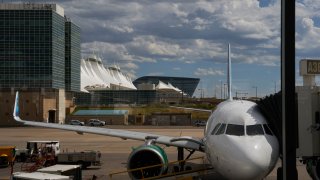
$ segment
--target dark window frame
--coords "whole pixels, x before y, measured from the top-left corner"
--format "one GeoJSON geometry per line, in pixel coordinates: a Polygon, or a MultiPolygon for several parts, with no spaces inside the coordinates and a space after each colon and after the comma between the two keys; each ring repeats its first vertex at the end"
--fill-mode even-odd
{"type": "Polygon", "coordinates": [[[244,125],[232,124],[228,124],[227,128],[226,129],[225,134],[233,136],[244,136],[245,134],[245,129],[244,125]],[[242,131],[239,129],[236,128],[240,128],[238,127],[242,127],[243,130],[242,131]]]}
{"type": "Polygon", "coordinates": [[[263,124],[262,126],[266,135],[274,136],[274,134],[268,124],[263,124]],[[266,131],[266,129],[267,129],[267,130],[266,131]]]}
{"type": "Polygon", "coordinates": [[[262,126],[262,124],[256,124],[252,125],[247,125],[246,128],[246,134],[249,136],[263,135],[265,134],[264,130],[262,126]]]}
{"type": "Polygon", "coordinates": [[[225,133],[226,129],[227,125],[228,124],[222,123],[215,134],[216,135],[226,134],[225,133]]]}
{"type": "Polygon", "coordinates": [[[217,134],[216,133],[220,127],[221,125],[221,123],[218,123],[212,131],[211,135],[217,134]]]}

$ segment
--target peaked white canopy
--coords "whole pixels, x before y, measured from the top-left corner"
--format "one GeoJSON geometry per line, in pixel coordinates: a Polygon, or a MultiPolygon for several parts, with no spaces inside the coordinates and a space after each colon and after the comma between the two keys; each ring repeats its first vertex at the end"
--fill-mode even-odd
{"type": "Polygon", "coordinates": [[[131,79],[126,75],[120,71],[120,68],[116,66],[107,68],[106,69],[102,63],[102,60],[94,55],[86,59],[82,59],[81,62],[81,91],[86,92],[88,92],[88,90],[107,89],[113,90],[118,89],[123,89],[136,90],[136,88],[133,84],[131,79]]]}

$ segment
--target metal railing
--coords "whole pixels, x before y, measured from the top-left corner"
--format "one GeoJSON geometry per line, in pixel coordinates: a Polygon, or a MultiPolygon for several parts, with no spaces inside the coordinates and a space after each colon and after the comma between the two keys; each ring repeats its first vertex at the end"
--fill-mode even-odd
{"type": "Polygon", "coordinates": [[[200,172],[204,172],[213,168],[206,166],[205,162],[205,158],[202,156],[203,157],[198,157],[192,158],[185,160],[176,161],[170,162],[167,164],[160,164],[138,168],[125,170],[117,172],[114,172],[109,174],[109,178],[112,179],[114,175],[118,175],[126,173],[128,173],[136,171],[140,171],[142,176],[141,180],[142,179],[145,180],[160,179],[158,178],[170,177],[185,174],[200,172]],[[202,161],[202,168],[191,169],[189,170],[177,171],[173,170],[173,171],[168,173],[157,175],[159,176],[147,177],[145,179],[143,171],[150,168],[160,167],[164,166],[168,166],[177,164],[184,163],[195,160],[199,160],[200,158],[202,161]]]}

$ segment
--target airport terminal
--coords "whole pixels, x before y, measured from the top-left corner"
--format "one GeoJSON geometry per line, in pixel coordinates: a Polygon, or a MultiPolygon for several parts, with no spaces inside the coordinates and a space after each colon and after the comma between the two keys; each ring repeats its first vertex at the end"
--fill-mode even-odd
{"type": "Polygon", "coordinates": [[[0,11],[1,15],[0,34],[0,98],[1,96],[0,105],[5,108],[0,109],[0,126],[5,126],[16,125],[11,119],[11,110],[14,100],[14,93],[19,90],[22,94],[21,98],[24,103],[21,110],[23,117],[41,121],[60,123],[64,123],[67,115],[73,112],[76,106],[84,106],[95,107],[108,106],[116,104],[136,105],[158,103],[162,102],[171,103],[179,103],[183,97],[192,97],[193,94],[199,82],[199,78],[167,77],[153,77],[153,81],[144,81],[140,78],[134,85],[132,81],[126,74],[122,73],[120,69],[117,65],[107,66],[102,62],[101,58],[93,54],[86,58],[81,59],[80,41],[81,37],[80,28],[69,18],[64,14],[64,9],[56,4],[39,4],[25,3],[23,4],[0,4],[0,11]]]}
{"type": "MultiPolygon", "coordinates": [[[[188,112],[170,112],[154,113],[147,118],[142,112],[134,112],[134,107],[156,104],[174,105],[181,104],[188,98],[192,98],[200,80],[199,78],[183,77],[144,76],[133,81],[117,65],[107,66],[94,52],[90,57],[81,58],[81,28],[65,15],[64,9],[56,4],[35,4],[31,3],[17,4],[1,4],[0,6],[0,107],[0,126],[15,126],[20,125],[13,118],[12,112],[16,101],[16,91],[20,92],[19,109],[19,119],[33,119],[36,126],[51,123],[56,125],[65,124],[72,119],[77,119],[86,123],[93,117],[103,120],[106,124],[119,125],[126,125],[130,124],[159,126],[192,125],[192,115],[188,112]],[[78,106],[85,110],[74,111],[78,106]]],[[[297,156],[304,163],[311,177],[320,177],[320,164],[319,160],[320,152],[320,114],[319,87],[315,82],[316,77],[320,72],[320,59],[301,59],[300,64],[300,74],[303,78],[303,86],[296,86],[298,110],[296,115],[297,131],[298,140],[297,149],[297,156]]],[[[166,139],[161,141],[162,144],[177,146],[179,161],[184,159],[183,148],[189,149],[190,157],[195,150],[205,152],[208,147],[202,141],[188,137],[180,137],[169,141],[166,139]]],[[[160,163],[165,163],[164,156],[158,146],[153,146],[159,137],[147,136],[143,138],[147,146],[152,145],[150,157],[159,158],[160,163]],[[162,154],[155,157],[154,152],[162,154]]],[[[254,132],[266,136],[271,135],[274,140],[277,134],[276,123],[270,125],[271,131],[268,124],[273,122],[262,122],[254,132]]],[[[211,135],[236,135],[226,127],[240,128],[234,124],[229,124],[221,122],[215,126],[211,135]]],[[[143,147],[139,145],[130,156],[129,166],[139,157],[143,147]]],[[[271,94],[273,100],[269,101],[268,97],[263,98],[273,105],[281,107],[271,94]]],[[[115,135],[110,135],[126,139],[130,136],[115,135]]],[[[232,176],[232,174],[221,169],[222,173],[232,176]]],[[[139,174],[130,173],[132,177],[139,177],[139,174]]],[[[179,163],[180,168],[184,169],[184,163],[179,163]]],[[[249,127],[240,126],[248,132],[249,127]]],[[[84,132],[69,128],[80,134],[84,132]]],[[[236,136],[245,136],[244,132],[236,136]]],[[[133,139],[141,140],[139,136],[133,139]]],[[[100,132],[96,134],[108,135],[100,132]]],[[[150,163],[142,160],[141,163],[150,163]]],[[[161,173],[166,172],[165,168],[161,173]]],[[[270,156],[275,156],[274,152],[270,156]]]]}

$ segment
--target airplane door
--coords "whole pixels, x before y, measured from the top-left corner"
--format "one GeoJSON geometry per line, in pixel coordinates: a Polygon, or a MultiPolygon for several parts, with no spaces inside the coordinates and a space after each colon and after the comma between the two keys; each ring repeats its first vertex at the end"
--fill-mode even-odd
{"type": "Polygon", "coordinates": [[[55,123],[56,110],[49,110],[48,113],[49,114],[48,121],[50,123],[55,123]]]}

